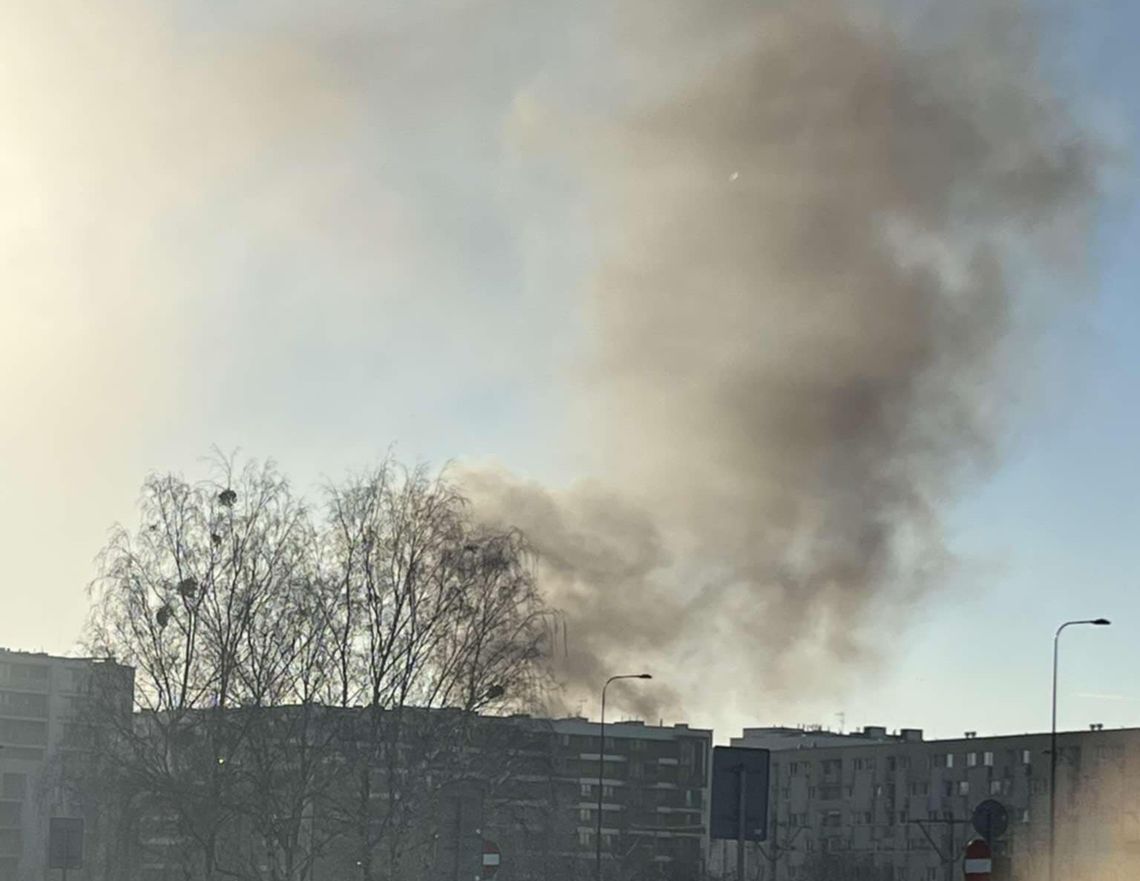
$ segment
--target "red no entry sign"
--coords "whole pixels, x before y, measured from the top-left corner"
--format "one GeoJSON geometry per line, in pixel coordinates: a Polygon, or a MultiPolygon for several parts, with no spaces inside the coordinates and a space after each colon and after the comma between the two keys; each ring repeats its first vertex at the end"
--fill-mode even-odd
{"type": "Polygon", "coordinates": [[[990,881],[992,868],[992,852],[989,843],[982,839],[975,839],[968,844],[965,851],[964,868],[964,876],[967,881],[990,881]]]}
{"type": "Polygon", "coordinates": [[[501,862],[501,852],[498,846],[495,842],[488,840],[484,840],[483,845],[481,878],[486,879],[492,878],[495,874],[501,862]]]}

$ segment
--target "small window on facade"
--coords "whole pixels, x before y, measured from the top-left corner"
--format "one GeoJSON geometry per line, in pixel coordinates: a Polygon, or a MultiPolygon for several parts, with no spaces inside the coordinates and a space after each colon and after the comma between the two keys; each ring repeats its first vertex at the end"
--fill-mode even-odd
{"type": "Polygon", "coordinates": [[[986,751],[983,755],[983,762],[985,766],[989,767],[993,767],[994,763],[994,753],[991,751],[986,751]]]}
{"type": "Polygon", "coordinates": [[[977,763],[978,756],[976,752],[971,752],[967,754],[967,767],[975,767],[977,763]]]}
{"type": "Polygon", "coordinates": [[[963,796],[969,794],[969,781],[959,781],[958,788],[958,794],[963,796]]]}

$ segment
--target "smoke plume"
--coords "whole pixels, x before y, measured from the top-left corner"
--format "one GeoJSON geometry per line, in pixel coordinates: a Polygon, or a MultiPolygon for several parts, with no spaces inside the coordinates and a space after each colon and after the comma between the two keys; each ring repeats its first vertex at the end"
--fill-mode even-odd
{"type": "Polygon", "coordinates": [[[1019,312],[1017,280],[1032,262],[1077,259],[1096,176],[1093,152],[1037,68],[1027,23],[1010,3],[905,34],[835,2],[720,3],[714,16],[655,1],[622,22],[631,70],[656,84],[612,113],[571,117],[536,93],[520,96],[511,132],[519,145],[571,159],[591,186],[600,266],[587,291],[591,360],[582,366],[582,442],[597,451],[597,479],[564,489],[545,487],[494,468],[469,468],[462,477],[483,516],[522,527],[539,553],[554,600],[568,615],[566,674],[571,694],[592,694],[607,673],[666,670],[677,691],[661,699],[668,708],[700,706],[712,683],[734,682],[740,705],[786,681],[810,689],[881,650],[867,624],[898,612],[944,577],[953,558],[940,529],[948,506],[991,457],[1019,312]]]}
{"type": "MultiPolygon", "coordinates": [[[[82,585],[113,512],[125,518],[138,471],[186,466],[207,446],[271,450],[304,480],[379,451],[392,437],[431,457],[496,448],[517,464],[538,444],[483,410],[557,378],[543,335],[566,347],[575,307],[564,304],[561,278],[596,256],[596,270],[579,295],[586,351],[572,374],[580,398],[568,409],[555,389],[547,412],[576,414],[563,439],[569,457],[589,450],[588,480],[569,486],[544,486],[502,469],[469,467],[463,479],[482,516],[519,525],[539,553],[551,601],[565,610],[568,699],[593,694],[603,674],[650,669],[659,681],[612,693],[628,709],[705,711],[731,690],[754,718],[753,694],[788,681],[809,690],[879,649],[866,624],[901,613],[952,565],[941,522],[966,480],[988,464],[1015,350],[1028,268],[1080,258],[1097,159],[1040,72],[1030,24],[1014,0],[921,3],[907,0],[643,0],[567,3],[489,0],[226,4],[24,3],[0,37],[0,105],[12,121],[1,133],[0,404],[4,528],[12,583],[82,585]],[[571,206],[574,224],[551,223],[544,200],[526,201],[529,168],[571,206]],[[532,301],[527,283],[551,251],[556,265],[532,301]],[[935,7],[936,22],[883,11],[935,7]],[[590,223],[579,225],[577,194],[585,192],[590,223]]],[[[60,616],[79,603],[30,595],[8,604],[0,626],[15,642],[64,649],[60,616]]]]}

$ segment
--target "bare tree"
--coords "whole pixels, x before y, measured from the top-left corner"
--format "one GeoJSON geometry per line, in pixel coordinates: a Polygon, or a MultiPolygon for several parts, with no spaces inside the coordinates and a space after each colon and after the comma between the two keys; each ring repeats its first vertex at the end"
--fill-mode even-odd
{"type": "Polygon", "coordinates": [[[256,877],[228,833],[257,816],[264,789],[250,785],[250,747],[265,740],[259,729],[268,719],[255,709],[304,699],[304,683],[313,674],[298,667],[321,667],[312,654],[312,631],[301,622],[315,539],[307,510],[272,464],[237,467],[219,455],[210,478],[195,484],[173,475],[153,475],[145,482],[140,503],[141,524],[133,531],[116,526],[102,555],[99,576],[93,585],[89,640],[92,649],[135,667],[135,719],[129,728],[119,731],[114,745],[122,779],[129,780],[153,818],[161,818],[177,831],[185,877],[256,877]]]}
{"type": "Polygon", "coordinates": [[[136,668],[135,718],[106,738],[102,771],[122,791],[123,817],[134,817],[138,845],[173,878],[308,881],[322,868],[366,880],[406,878],[436,844],[441,794],[452,782],[487,773],[472,766],[471,727],[479,713],[526,705],[545,685],[549,614],[535,586],[527,546],[518,533],[490,533],[471,524],[463,498],[442,478],[387,462],[367,474],[325,488],[326,516],[315,517],[272,464],[239,466],[218,456],[209,479],[195,484],[172,475],[152,476],[144,484],[137,530],[113,529],[92,591],[90,649],[136,668]]]}
{"type": "Polygon", "coordinates": [[[478,711],[525,704],[544,682],[548,613],[534,584],[526,545],[517,533],[489,533],[471,524],[464,499],[447,482],[420,469],[408,471],[388,461],[374,471],[328,489],[327,581],[338,586],[325,594],[334,600],[330,616],[338,637],[334,645],[342,704],[355,699],[363,703],[362,729],[349,748],[357,767],[356,784],[340,808],[347,824],[355,827],[356,862],[363,880],[407,877],[409,852],[431,848],[438,833],[433,831],[442,787],[466,774],[468,727],[478,711]]]}

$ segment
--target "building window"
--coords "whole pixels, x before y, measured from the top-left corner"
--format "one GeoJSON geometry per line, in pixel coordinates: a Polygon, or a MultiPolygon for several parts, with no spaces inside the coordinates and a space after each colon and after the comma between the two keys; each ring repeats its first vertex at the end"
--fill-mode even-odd
{"type": "Polygon", "coordinates": [[[1021,756],[1021,761],[1023,765],[1030,765],[1032,760],[1031,754],[1031,750],[1023,750],[1021,756]]]}
{"type": "Polygon", "coordinates": [[[974,767],[977,765],[978,755],[976,752],[971,752],[967,754],[967,767],[974,767]]]}
{"type": "MultiPolygon", "coordinates": [[[[47,744],[47,723],[42,721],[34,721],[14,719],[0,719],[0,740],[8,744],[23,746],[38,746],[47,744]]],[[[4,757],[10,757],[9,753],[4,757]]]]}
{"type": "Polygon", "coordinates": [[[0,691],[0,710],[4,715],[16,717],[39,719],[48,718],[48,698],[46,694],[36,694],[20,692],[0,691]]]}
{"type": "Polygon", "coordinates": [[[989,789],[990,791],[990,795],[998,795],[1002,794],[1002,780],[991,780],[989,789]]]}
{"type": "Polygon", "coordinates": [[[590,822],[592,817],[592,813],[591,809],[587,808],[579,808],[579,820],[583,822],[590,822]]]}
{"type": "Polygon", "coordinates": [[[578,835],[579,845],[585,847],[591,845],[593,837],[591,832],[584,830],[579,830],[578,835]]]}
{"type": "Polygon", "coordinates": [[[964,780],[958,782],[958,794],[964,796],[969,794],[969,782],[964,780]]]}
{"type": "Polygon", "coordinates": [[[954,768],[954,754],[948,753],[945,757],[945,768],[954,768]]]}
{"type": "Polygon", "coordinates": [[[1021,813],[1021,824],[1028,824],[1030,821],[1030,813],[1029,809],[1024,809],[1021,813]]]}
{"type": "Polygon", "coordinates": [[[994,753],[991,751],[986,751],[983,755],[983,762],[986,767],[993,767],[994,763],[994,753]]]}
{"type": "Polygon", "coordinates": [[[0,781],[0,797],[13,800],[22,800],[25,796],[27,792],[27,775],[22,773],[4,773],[0,781]]]}
{"type": "Polygon", "coordinates": [[[591,796],[593,788],[591,784],[587,783],[582,783],[580,786],[580,794],[583,796],[591,796]]]}

